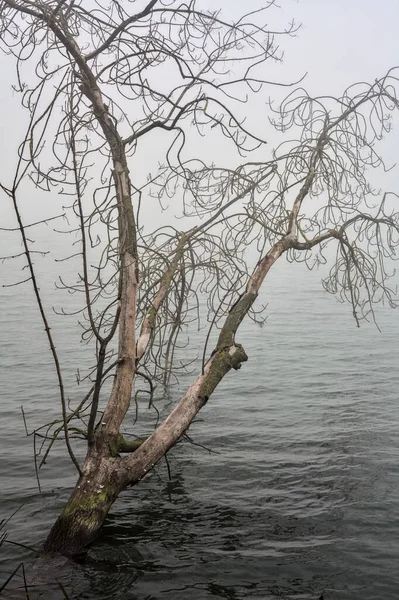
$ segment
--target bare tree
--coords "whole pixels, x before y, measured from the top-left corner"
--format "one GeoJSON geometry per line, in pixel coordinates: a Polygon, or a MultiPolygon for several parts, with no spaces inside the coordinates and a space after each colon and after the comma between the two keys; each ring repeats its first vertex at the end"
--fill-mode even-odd
{"type": "Polygon", "coordinates": [[[217,13],[203,10],[194,2],[152,0],[132,13],[133,2],[65,0],[0,0],[0,38],[3,49],[15,58],[18,89],[31,120],[19,150],[14,181],[0,183],[15,208],[29,272],[57,371],[63,418],[38,432],[49,442],[43,461],[55,440],[62,436],[79,473],[78,483],[45,542],[45,551],[78,554],[95,538],[119,492],[143,478],[185,432],[225,375],[248,359],[244,349],[236,340],[238,328],[246,315],[262,323],[262,312],[254,304],[264,280],[276,260],[284,254],[291,261],[305,261],[309,267],[326,259],[326,246],[332,244],[337,253],[324,288],[350,302],[356,322],[373,315],[373,303],[385,300],[393,306],[396,300],[389,286],[389,260],[395,258],[399,242],[399,214],[394,209],[395,194],[378,195],[367,178],[371,169],[386,169],[377,144],[390,128],[390,116],[397,107],[398,72],[394,69],[371,85],[355,84],[339,98],[311,97],[297,86],[278,107],[270,106],[268,125],[283,141],[271,152],[262,134],[246,125],[244,115],[269,84],[264,75],[268,61],[281,60],[277,36],[294,34],[296,25],[277,33],[262,24],[263,15],[275,2],[230,24],[217,13]],[[88,392],[76,408],[67,407],[62,370],[36,279],[31,248],[18,203],[28,180],[41,189],[74,198],[68,212],[75,217],[81,243],[82,266],[77,284],[65,286],[84,295],[84,338],[96,340],[96,363],[88,392]],[[122,433],[125,416],[136,407],[139,381],[144,380],[151,408],[155,383],[167,385],[174,370],[174,353],[184,324],[196,317],[201,298],[206,299],[210,329],[220,330],[213,350],[205,344],[201,370],[166,419],[145,439],[129,439],[122,433]],[[157,197],[161,206],[169,200],[190,226],[182,233],[173,221],[152,230],[140,208],[150,194],[157,197]],[[194,148],[204,136],[212,143],[217,132],[230,159],[216,165],[194,148]],[[139,157],[147,139],[164,157],[156,174],[143,179],[139,157]],[[70,438],[77,436],[87,439],[87,456],[82,466],[76,458],[70,438]],[[99,262],[93,270],[88,255],[97,243],[101,249],[99,262]],[[112,377],[111,394],[103,407],[104,382],[112,377]],[[248,249],[258,254],[254,269],[250,268],[248,249]],[[254,160],[241,162],[250,152],[254,160]]]}

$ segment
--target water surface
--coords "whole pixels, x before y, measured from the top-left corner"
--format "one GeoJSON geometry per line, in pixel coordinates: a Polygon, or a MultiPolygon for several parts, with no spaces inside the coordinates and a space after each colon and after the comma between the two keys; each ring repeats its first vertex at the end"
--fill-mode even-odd
{"type": "MultiPolygon", "coordinates": [[[[7,543],[2,549],[2,578],[23,559],[38,586],[29,597],[64,598],[60,589],[49,584],[55,573],[71,599],[114,600],[298,599],[353,600],[397,599],[399,586],[399,517],[398,312],[383,308],[377,312],[381,333],[370,323],[357,330],[350,311],[321,290],[319,273],[309,273],[298,266],[284,265],[271,273],[262,300],[268,302],[266,327],[260,328],[246,321],[236,339],[245,346],[250,362],[227,376],[190,430],[193,439],[213,452],[184,443],[170,453],[171,482],[164,462],[140,485],[122,494],[84,564],[74,565],[60,558],[49,566],[33,559],[29,551],[7,543]]],[[[62,447],[57,447],[41,475],[42,495],[38,492],[32,460],[31,438],[26,438],[19,406],[23,405],[30,427],[57,413],[57,390],[47,346],[29,288],[3,288],[0,315],[1,344],[1,517],[22,506],[8,525],[9,539],[38,548],[73,486],[74,474],[62,447]]],[[[83,391],[74,384],[74,369],[91,365],[87,347],[80,345],[73,319],[55,320],[54,332],[68,378],[67,391],[73,400],[83,391]]],[[[165,414],[189,380],[183,378],[168,400],[158,399],[159,409],[165,414]]],[[[187,353],[196,356],[199,339],[192,336],[187,353]]],[[[13,592],[3,597],[25,598],[24,591],[13,592]]],[[[51,274],[43,275],[43,285],[52,286],[51,274]]],[[[59,301],[53,287],[48,305],[59,301]]]]}

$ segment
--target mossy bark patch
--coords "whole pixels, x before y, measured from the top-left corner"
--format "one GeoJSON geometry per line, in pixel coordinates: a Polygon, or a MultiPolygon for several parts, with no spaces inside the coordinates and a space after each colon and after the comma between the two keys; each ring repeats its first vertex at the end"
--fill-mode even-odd
{"type": "Polygon", "coordinates": [[[201,386],[199,396],[207,401],[217,386],[229,370],[233,369],[240,369],[241,363],[247,361],[248,359],[243,347],[239,344],[237,344],[217,351],[212,358],[212,362],[209,370],[206,376],[205,380],[201,386]]]}
{"type": "Polygon", "coordinates": [[[111,507],[121,490],[120,483],[115,476],[115,472],[112,464],[113,458],[99,460],[97,465],[91,463],[83,472],[68,502],[50,532],[44,546],[44,552],[49,553],[56,552],[71,556],[81,554],[97,536],[111,507]]]}
{"type": "Polygon", "coordinates": [[[236,331],[257,297],[257,293],[245,292],[231,309],[227,317],[220,334],[217,345],[217,349],[228,347],[234,344],[234,339],[236,331]]]}

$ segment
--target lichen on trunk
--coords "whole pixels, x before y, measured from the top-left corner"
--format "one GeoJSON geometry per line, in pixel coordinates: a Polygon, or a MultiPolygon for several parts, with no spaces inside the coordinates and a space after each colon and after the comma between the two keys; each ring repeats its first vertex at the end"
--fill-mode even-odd
{"type": "Polygon", "coordinates": [[[81,554],[96,538],[113,503],[121,491],[120,478],[118,474],[118,463],[121,458],[90,456],[90,451],[83,470],[83,471],[66,505],[51,530],[44,545],[45,554],[55,552],[70,556],[81,554]]]}

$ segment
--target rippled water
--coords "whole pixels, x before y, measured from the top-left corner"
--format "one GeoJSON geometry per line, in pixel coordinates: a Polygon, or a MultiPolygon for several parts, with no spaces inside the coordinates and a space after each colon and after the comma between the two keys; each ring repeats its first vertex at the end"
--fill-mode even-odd
{"type": "MultiPolygon", "coordinates": [[[[114,600],[177,600],[290,598],[316,600],[323,594],[325,600],[390,599],[398,598],[399,522],[399,417],[398,413],[399,363],[399,312],[383,308],[377,313],[382,334],[370,323],[357,330],[348,309],[321,291],[320,276],[289,265],[274,268],[262,299],[268,303],[268,322],[263,329],[245,322],[238,338],[251,358],[239,372],[230,373],[190,430],[196,441],[214,452],[183,443],[170,452],[171,482],[164,463],[138,486],[122,494],[84,564],[74,564],[60,558],[50,564],[33,560],[30,552],[8,543],[1,548],[2,577],[24,559],[28,574],[37,585],[30,598],[65,598],[60,588],[49,583],[55,574],[71,599],[114,600]]],[[[42,475],[43,495],[38,494],[31,457],[31,440],[25,438],[20,409],[22,403],[31,427],[55,412],[56,389],[44,338],[28,290],[21,296],[19,287],[3,290],[1,320],[1,443],[2,517],[23,505],[8,525],[9,540],[38,547],[59,511],[73,482],[73,473],[61,447],[54,453],[42,475]]],[[[90,363],[85,347],[75,347],[77,333],[68,319],[56,331],[58,346],[68,370],[90,363]]],[[[11,598],[26,598],[22,589],[3,596],[11,598]]],[[[189,349],[195,356],[197,340],[193,340],[189,349]]],[[[159,406],[166,413],[167,407],[160,399],[159,406]]],[[[172,401],[178,396],[178,390],[172,390],[172,401]]]]}

